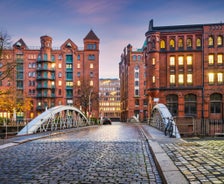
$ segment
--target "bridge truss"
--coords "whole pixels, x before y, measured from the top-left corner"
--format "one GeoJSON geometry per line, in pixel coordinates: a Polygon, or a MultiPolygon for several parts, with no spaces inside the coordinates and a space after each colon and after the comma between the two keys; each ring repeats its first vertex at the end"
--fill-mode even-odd
{"type": "Polygon", "coordinates": [[[39,132],[54,131],[62,129],[71,128],[88,125],[89,121],[88,120],[85,116],[78,108],[71,106],[56,106],[45,111],[27,124],[17,135],[22,135],[38,133],[39,132]]]}

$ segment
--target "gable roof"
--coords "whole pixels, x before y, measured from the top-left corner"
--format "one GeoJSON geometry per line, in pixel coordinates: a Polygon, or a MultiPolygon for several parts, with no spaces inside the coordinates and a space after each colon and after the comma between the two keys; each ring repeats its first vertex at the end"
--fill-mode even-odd
{"type": "Polygon", "coordinates": [[[91,29],[84,39],[84,40],[88,40],[86,39],[91,40],[99,40],[99,39],[93,31],[92,29],[91,29]]]}

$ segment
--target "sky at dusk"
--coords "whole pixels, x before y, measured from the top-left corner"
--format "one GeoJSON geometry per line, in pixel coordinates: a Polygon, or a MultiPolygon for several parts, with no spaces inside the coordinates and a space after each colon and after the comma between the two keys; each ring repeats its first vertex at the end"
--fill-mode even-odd
{"type": "Polygon", "coordinates": [[[88,33],[92,29],[100,40],[100,78],[119,78],[119,67],[120,57],[125,47],[130,44],[135,48],[141,48],[144,42],[150,19],[154,19],[154,26],[161,26],[189,24],[224,23],[224,0],[134,0],[35,0],[0,0],[0,31],[5,32],[10,35],[13,43],[22,38],[28,46],[40,46],[40,37],[44,35],[52,36],[53,40],[53,47],[59,47],[69,38],[79,47],[83,47],[83,39],[88,33]]]}

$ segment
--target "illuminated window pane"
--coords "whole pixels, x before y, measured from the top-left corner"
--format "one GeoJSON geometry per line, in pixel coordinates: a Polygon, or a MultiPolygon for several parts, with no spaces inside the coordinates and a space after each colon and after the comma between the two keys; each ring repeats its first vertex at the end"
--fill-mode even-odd
{"type": "Polygon", "coordinates": [[[209,46],[213,46],[214,45],[214,41],[212,36],[210,36],[208,40],[209,44],[208,42],[209,46]]]}
{"type": "Polygon", "coordinates": [[[152,58],[152,65],[155,65],[155,58],[152,58]]]}
{"type": "Polygon", "coordinates": [[[181,37],[178,41],[178,47],[181,48],[183,47],[183,39],[181,37]]]}
{"type": "Polygon", "coordinates": [[[59,87],[60,86],[62,85],[62,81],[60,79],[58,82],[59,87]]]}
{"type": "Polygon", "coordinates": [[[81,82],[79,81],[77,81],[77,86],[80,86],[81,84],[81,82]]]}
{"type": "Polygon", "coordinates": [[[155,76],[152,77],[152,82],[155,83],[155,76]]]}
{"type": "Polygon", "coordinates": [[[160,48],[163,49],[165,48],[165,42],[166,41],[162,40],[160,42],[160,48]]]}
{"type": "Polygon", "coordinates": [[[175,43],[173,39],[171,39],[170,42],[170,47],[173,48],[175,47],[175,43]]]}
{"type": "Polygon", "coordinates": [[[222,64],[223,62],[223,55],[222,54],[218,54],[217,57],[217,63],[222,64]]]}
{"type": "Polygon", "coordinates": [[[78,63],[77,66],[77,68],[80,68],[80,63],[78,63]]]}
{"type": "Polygon", "coordinates": [[[175,75],[170,75],[170,84],[175,84],[175,75]]]}
{"type": "Polygon", "coordinates": [[[217,73],[217,77],[218,83],[223,83],[223,73],[217,73]]]}
{"type": "Polygon", "coordinates": [[[187,74],[187,82],[188,84],[192,84],[193,80],[192,82],[192,74],[187,74]]]}
{"type": "Polygon", "coordinates": [[[211,54],[208,56],[208,60],[209,64],[214,64],[214,56],[215,55],[211,54]]]}
{"type": "Polygon", "coordinates": [[[201,47],[201,39],[199,38],[197,38],[196,42],[196,46],[199,47],[201,47]]]}
{"type": "Polygon", "coordinates": [[[93,64],[91,62],[90,67],[91,68],[93,68],[93,64]]]}
{"type": "Polygon", "coordinates": [[[90,86],[93,86],[93,81],[91,79],[90,84],[90,86]]]}
{"type": "Polygon", "coordinates": [[[179,65],[183,65],[184,64],[183,60],[183,56],[179,56],[178,59],[178,63],[179,65]]]}
{"type": "Polygon", "coordinates": [[[62,68],[62,64],[60,63],[59,62],[58,68],[62,68]]]}
{"type": "Polygon", "coordinates": [[[222,45],[222,37],[220,36],[218,36],[217,41],[217,45],[220,46],[222,45]]]}
{"type": "Polygon", "coordinates": [[[193,39],[189,38],[187,40],[187,45],[188,49],[190,47],[192,47],[192,40],[193,39]]]}
{"type": "Polygon", "coordinates": [[[183,84],[184,82],[184,75],[183,74],[179,74],[178,77],[178,82],[179,84],[183,84]]]}
{"type": "Polygon", "coordinates": [[[209,83],[214,83],[214,73],[209,73],[208,75],[209,79],[208,77],[209,83]]]}
{"type": "Polygon", "coordinates": [[[192,65],[192,56],[187,56],[187,65],[192,65]]]}
{"type": "Polygon", "coordinates": [[[170,65],[173,66],[175,65],[175,58],[176,57],[172,56],[170,58],[170,65]]]}

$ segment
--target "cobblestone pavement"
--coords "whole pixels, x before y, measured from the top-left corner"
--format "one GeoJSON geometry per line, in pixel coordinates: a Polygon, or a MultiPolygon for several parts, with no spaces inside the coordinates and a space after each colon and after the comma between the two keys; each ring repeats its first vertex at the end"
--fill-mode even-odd
{"type": "Polygon", "coordinates": [[[113,125],[94,127],[90,127],[78,130],[68,133],[37,140],[0,150],[0,161],[1,165],[0,174],[0,183],[7,183],[12,184],[17,183],[53,183],[51,184],[60,183],[131,183],[163,183],[156,168],[155,164],[149,151],[147,142],[143,138],[140,131],[136,125],[113,125]]]}
{"type": "Polygon", "coordinates": [[[224,140],[204,140],[200,141],[194,141],[178,143],[173,143],[161,144],[161,146],[179,169],[185,176],[188,179],[189,183],[196,184],[198,183],[209,184],[211,183],[218,184],[224,183],[224,140]]]}

